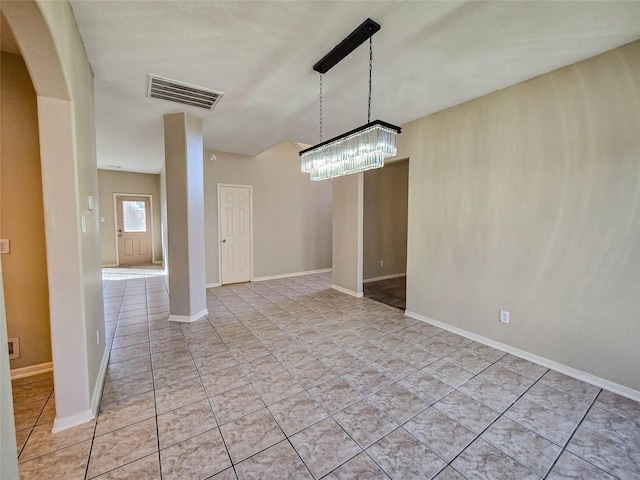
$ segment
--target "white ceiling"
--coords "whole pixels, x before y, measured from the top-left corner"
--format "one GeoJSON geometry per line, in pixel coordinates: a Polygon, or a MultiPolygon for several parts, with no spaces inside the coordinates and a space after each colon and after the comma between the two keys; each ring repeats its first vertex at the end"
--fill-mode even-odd
{"type": "MultiPolygon", "coordinates": [[[[548,1],[336,1],[106,1],[70,0],[95,76],[98,167],[119,166],[122,170],[157,173],[164,163],[163,114],[183,110],[204,120],[204,144],[207,149],[253,156],[286,139],[314,145],[318,140],[318,75],[311,67],[368,16],[382,25],[381,30],[373,37],[374,57],[372,120],[378,118],[399,125],[595,55],[640,38],[640,1],[548,1]],[[151,73],[226,93],[212,113],[146,97],[146,74],[151,73]]],[[[364,44],[324,76],[324,139],[367,123],[368,48],[364,44]]]]}

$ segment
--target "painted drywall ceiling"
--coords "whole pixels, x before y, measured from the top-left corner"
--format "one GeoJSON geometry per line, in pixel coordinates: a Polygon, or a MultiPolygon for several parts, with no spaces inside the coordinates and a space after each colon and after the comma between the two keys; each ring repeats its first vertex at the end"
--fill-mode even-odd
{"type": "MultiPolygon", "coordinates": [[[[159,172],[164,161],[163,114],[183,110],[203,120],[205,149],[253,156],[286,139],[314,145],[318,140],[318,75],[311,67],[368,16],[382,25],[381,30],[373,37],[374,59],[372,116],[399,125],[595,55],[640,38],[640,2],[555,2],[403,1],[322,2],[167,1],[102,1],[70,0],[95,76],[98,167],[144,172],[159,172]],[[225,92],[223,98],[211,113],[146,97],[146,75],[150,73],[225,92]]],[[[364,124],[367,119],[368,49],[366,43],[324,76],[324,139],[364,124]]]]}

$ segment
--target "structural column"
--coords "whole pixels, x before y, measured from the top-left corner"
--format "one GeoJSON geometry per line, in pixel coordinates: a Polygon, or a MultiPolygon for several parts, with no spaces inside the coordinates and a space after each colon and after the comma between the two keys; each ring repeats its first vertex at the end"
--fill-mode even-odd
{"type": "Polygon", "coordinates": [[[170,307],[170,321],[185,322],[195,321],[207,314],[206,294],[204,212],[204,186],[202,121],[184,113],[165,114],[164,121],[168,243],[168,260],[170,307]]]}
{"type": "Polygon", "coordinates": [[[332,288],[356,297],[363,297],[363,234],[364,174],[362,173],[353,174],[335,178],[333,182],[333,271],[332,288]]]}

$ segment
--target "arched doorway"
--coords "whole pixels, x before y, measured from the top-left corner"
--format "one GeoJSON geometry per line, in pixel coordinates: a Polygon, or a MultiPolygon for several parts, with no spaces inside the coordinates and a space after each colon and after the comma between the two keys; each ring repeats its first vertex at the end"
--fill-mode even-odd
{"type": "MultiPolygon", "coordinates": [[[[104,341],[104,324],[98,218],[90,206],[98,195],[95,153],[95,128],[93,120],[93,98],[92,75],[73,17],[70,5],[65,2],[3,1],[1,8],[19,46],[37,95],[38,118],[47,258],[51,337],[56,405],[55,432],[91,420],[95,415],[107,359],[104,341]]],[[[6,392],[7,373],[3,363],[2,388],[6,392]]]]}

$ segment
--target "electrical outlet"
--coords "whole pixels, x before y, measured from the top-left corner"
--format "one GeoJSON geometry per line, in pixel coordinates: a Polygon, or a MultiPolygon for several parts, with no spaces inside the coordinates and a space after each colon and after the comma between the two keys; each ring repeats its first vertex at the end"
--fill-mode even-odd
{"type": "Polygon", "coordinates": [[[8,338],[8,342],[9,358],[11,360],[20,358],[20,341],[19,337],[15,337],[11,338],[8,338]]]}
{"type": "Polygon", "coordinates": [[[509,316],[510,315],[508,311],[501,310],[500,313],[500,322],[501,322],[505,324],[509,324],[510,319],[509,316]]]}
{"type": "Polygon", "coordinates": [[[381,260],[379,262],[379,267],[383,267],[384,266],[384,262],[385,261],[381,260]]]}
{"type": "Polygon", "coordinates": [[[10,253],[10,249],[9,240],[7,239],[0,239],[0,254],[8,254],[10,253]]]}

